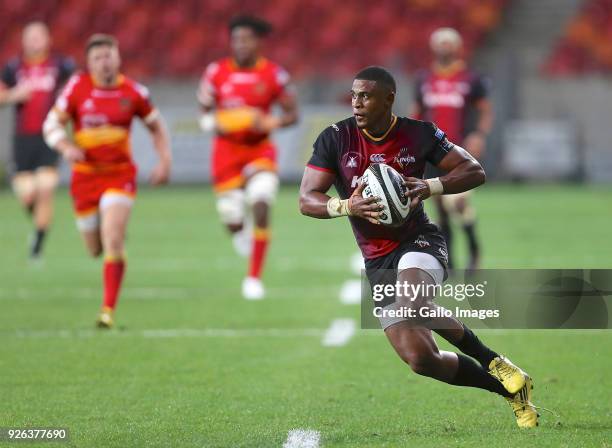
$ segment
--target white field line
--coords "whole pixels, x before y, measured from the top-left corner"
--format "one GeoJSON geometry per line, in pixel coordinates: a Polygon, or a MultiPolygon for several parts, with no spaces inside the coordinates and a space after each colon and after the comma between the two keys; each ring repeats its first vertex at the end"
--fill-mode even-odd
{"type": "Polygon", "coordinates": [[[322,340],[322,345],[328,347],[337,347],[346,345],[354,335],[356,331],[356,322],[352,319],[335,319],[325,333],[322,340]]]}
{"type": "MultiPolygon", "coordinates": [[[[121,295],[126,298],[140,300],[175,300],[208,299],[216,295],[223,296],[232,294],[231,288],[224,289],[204,288],[184,288],[159,286],[161,287],[122,287],[121,295]]],[[[100,298],[103,288],[73,287],[67,286],[63,287],[32,288],[28,287],[6,288],[0,288],[0,300],[45,300],[61,298],[80,298],[85,299],[100,298]]],[[[302,298],[325,298],[333,296],[336,290],[335,286],[318,286],[305,289],[301,288],[281,287],[271,287],[267,289],[267,295],[266,299],[275,300],[302,298]]],[[[239,291],[237,282],[234,294],[238,297],[239,291]]]]}
{"type": "Polygon", "coordinates": [[[175,329],[123,330],[113,330],[109,331],[90,329],[72,330],[68,329],[46,330],[32,330],[22,329],[11,332],[0,332],[0,338],[5,335],[13,336],[18,338],[29,339],[63,338],[68,339],[85,339],[98,336],[125,337],[138,337],[155,339],[188,338],[251,338],[258,337],[267,338],[322,337],[326,331],[315,328],[295,328],[239,329],[210,328],[196,329],[187,328],[181,329],[175,329]]]}
{"type": "MultiPolygon", "coordinates": [[[[223,271],[237,269],[237,257],[219,257],[211,260],[204,257],[196,258],[192,257],[178,258],[167,257],[158,259],[141,255],[132,257],[129,266],[129,272],[154,271],[169,272],[173,271],[178,272],[223,271]]],[[[272,259],[268,265],[269,269],[282,272],[301,272],[305,270],[320,272],[347,272],[345,257],[327,257],[323,259],[310,259],[294,258],[285,256],[272,259]]],[[[44,265],[26,269],[35,272],[39,271],[43,272],[51,267],[55,270],[68,269],[72,272],[97,272],[101,268],[99,262],[84,257],[60,258],[49,259],[44,265]]],[[[15,272],[21,274],[24,270],[24,266],[19,264],[2,266],[2,273],[7,274],[15,272]]]]}
{"type": "MultiPolygon", "coordinates": [[[[203,328],[199,329],[187,328],[135,330],[113,330],[109,331],[92,329],[66,329],[44,330],[20,329],[12,331],[0,331],[0,340],[8,338],[35,339],[57,338],[72,339],[86,339],[100,336],[119,337],[138,337],[155,339],[190,338],[287,338],[302,337],[312,337],[323,338],[323,344],[333,328],[326,329],[315,328],[274,328],[260,329],[246,328],[242,329],[220,328],[203,328]]],[[[598,329],[581,330],[577,329],[557,330],[511,330],[489,329],[475,329],[475,333],[503,336],[512,335],[530,335],[534,337],[554,331],[564,335],[588,336],[593,335],[607,335],[612,337],[612,330],[598,329]]],[[[359,336],[366,336],[382,338],[383,334],[381,330],[370,329],[359,331],[359,336]]],[[[352,328],[353,333],[345,342],[355,335],[356,329],[352,328]]]]}
{"type": "Polygon", "coordinates": [[[348,305],[353,305],[361,303],[361,280],[354,280],[346,280],[341,287],[339,296],[341,303],[348,305]]]}
{"type": "Polygon", "coordinates": [[[287,438],[283,445],[283,448],[318,448],[320,443],[321,434],[317,431],[309,429],[293,429],[288,432],[287,438]]]}

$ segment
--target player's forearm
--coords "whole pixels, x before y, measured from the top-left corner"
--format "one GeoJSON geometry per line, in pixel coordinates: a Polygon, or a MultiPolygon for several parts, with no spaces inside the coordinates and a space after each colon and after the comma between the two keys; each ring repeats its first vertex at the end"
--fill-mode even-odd
{"type": "Polygon", "coordinates": [[[279,118],[279,123],[278,127],[283,128],[283,127],[287,127],[293,125],[297,123],[299,118],[298,114],[297,109],[287,111],[283,112],[279,118]]]}
{"type": "Polygon", "coordinates": [[[14,94],[14,89],[4,89],[0,90],[0,106],[9,105],[11,105],[19,102],[14,94]]]}
{"type": "Polygon", "coordinates": [[[300,211],[303,215],[320,219],[327,219],[331,218],[328,208],[328,202],[330,201],[331,197],[327,194],[315,191],[300,192],[299,205],[300,211]]]}
{"type": "Polygon", "coordinates": [[[158,118],[150,127],[151,134],[154,148],[159,158],[160,162],[165,164],[170,165],[172,161],[172,154],[171,150],[170,137],[165,124],[162,118],[158,118]]]}
{"type": "Polygon", "coordinates": [[[443,194],[455,194],[470,190],[477,187],[485,182],[486,178],[485,172],[481,165],[474,159],[465,160],[458,165],[445,175],[440,177],[439,179],[443,187],[443,194]]]}
{"type": "Polygon", "coordinates": [[[494,118],[494,114],[493,110],[492,105],[489,101],[481,101],[477,106],[477,112],[478,116],[475,131],[481,133],[485,137],[490,133],[493,127],[494,118]]]}

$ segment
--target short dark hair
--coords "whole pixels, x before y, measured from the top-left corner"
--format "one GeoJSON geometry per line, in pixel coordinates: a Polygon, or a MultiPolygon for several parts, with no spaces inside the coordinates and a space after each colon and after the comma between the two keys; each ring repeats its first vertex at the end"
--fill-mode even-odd
{"type": "Polygon", "coordinates": [[[387,88],[391,91],[395,93],[396,91],[396,82],[394,78],[389,71],[382,67],[378,66],[368,66],[360,71],[355,75],[354,79],[374,81],[383,86],[387,88]]]}
{"type": "Polygon", "coordinates": [[[252,29],[255,34],[259,37],[264,37],[268,35],[272,30],[272,25],[268,22],[264,20],[254,16],[246,15],[241,15],[235,17],[230,20],[228,26],[230,33],[237,27],[246,27],[252,29]]]}
{"type": "Polygon", "coordinates": [[[88,54],[91,49],[96,47],[105,46],[114,47],[118,48],[118,41],[114,36],[106,34],[98,33],[91,36],[88,40],[86,44],[85,53],[88,54]]]}

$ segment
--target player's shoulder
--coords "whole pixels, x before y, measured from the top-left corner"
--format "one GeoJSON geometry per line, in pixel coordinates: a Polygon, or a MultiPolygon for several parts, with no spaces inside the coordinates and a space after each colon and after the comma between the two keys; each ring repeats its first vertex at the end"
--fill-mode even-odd
{"type": "Polygon", "coordinates": [[[231,64],[231,58],[227,57],[215,60],[207,64],[204,70],[204,76],[210,78],[215,76],[219,73],[225,71],[229,71],[231,64]]]}
{"type": "Polygon", "coordinates": [[[342,136],[350,133],[357,129],[356,123],[354,117],[349,117],[342,120],[331,124],[322,131],[321,135],[325,134],[331,136],[342,136]]]}
{"type": "Polygon", "coordinates": [[[131,92],[136,94],[141,97],[147,98],[150,96],[150,92],[147,86],[139,82],[134,79],[124,75],[120,75],[122,76],[122,84],[125,88],[131,92]]]}
{"type": "Polygon", "coordinates": [[[84,71],[77,71],[71,75],[66,84],[64,90],[66,92],[70,92],[75,90],[84,88],[89,89],[93,87],[93,83],[91,77],[89,73],[84,71]]]}
{"type": "Polygon", "coordinates": [[[414,78],[417,83],[422,83],[432,76],[432,72],[431,69],[421,68],[422,69],[418,69],[415,73],[414,78]]]}
{"type": "Polygon", "coordinates": [[[277,83],[281,85],[287,85],[290,81],[290,75],[288,71],[284,67],[277,63],[273,61],[266,58],[262,58],[261,65],[261,72],[268,73],[275,79],[277,83]]]}
{"type": "Polygon", "coordinates": [[[20,56],[15,56],[7,60],[3,67],[4,72],[5,71],[9,71],[15,73],[17,72],[19,68],[22,64],[22,60],[20,56]]]}
{"type": "Polygon", "coordinates": [[[400,117],[398,119],[398,127],[400,131],[412,134],[416,134],[425,137],[433,137],[442,139],[446,133],[437,127],[435,123],[428,121],[424,121],[407,117],[400,117]]]}
{"type": "Polygon", "coordinates": [[[349,135],[357,130],[355,121],[353,117],[350,117],[331,124],[322,130],[318,136],[317,141],[328,145],[338,144],[348,138],[349,135]]]}
{"type": "Polygon", "coordinates": [[[71,57],[60,54],[53,54],[50,59],[53,66],[57,67],[62,70],[72,72],[76,71],[76,65],[75,60],[71,57]]]}

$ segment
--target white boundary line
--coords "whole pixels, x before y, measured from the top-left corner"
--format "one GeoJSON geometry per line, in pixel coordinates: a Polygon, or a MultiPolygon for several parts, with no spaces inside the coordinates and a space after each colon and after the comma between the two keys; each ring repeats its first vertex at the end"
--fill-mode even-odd
{"type": "Polygon", "coordinates": [[[325,334],[323,329],[305,328],[293,329],[289,328],[241,329],[205,328],[199,329],[185,328],[183,329],[169,329],[127,330],[114,330],[108,331],[104,330],[86,329],[29,330],[23,329],[8,333],[0,332],[0,340],[5,336],[29,339],[63,338],[70,339],[86,339],[100,336],[121,337],[138,337],[155,339],[190,338],[238,338],[271,337],[283,338],[300,337],[321,337],[325,334]]]}
{"type": "Polygon", "coordinates": [[[337,319],[333,320],[330,326],[325,333],[321,342],[323,346],[330,347],[337,347],[346,345],[354,335],[356,331],[356,322],[352,319],[343,318],[345,319],[337,319]]]}
{"type": "Polygon", "coordinates": [[[320,443],[321,436],[320,432],[310,429],[303,429],[299,428],[297,429],[293,429],[288,432],[287,438],[283,445],[283,448],[318,448],[320,443]]]}

